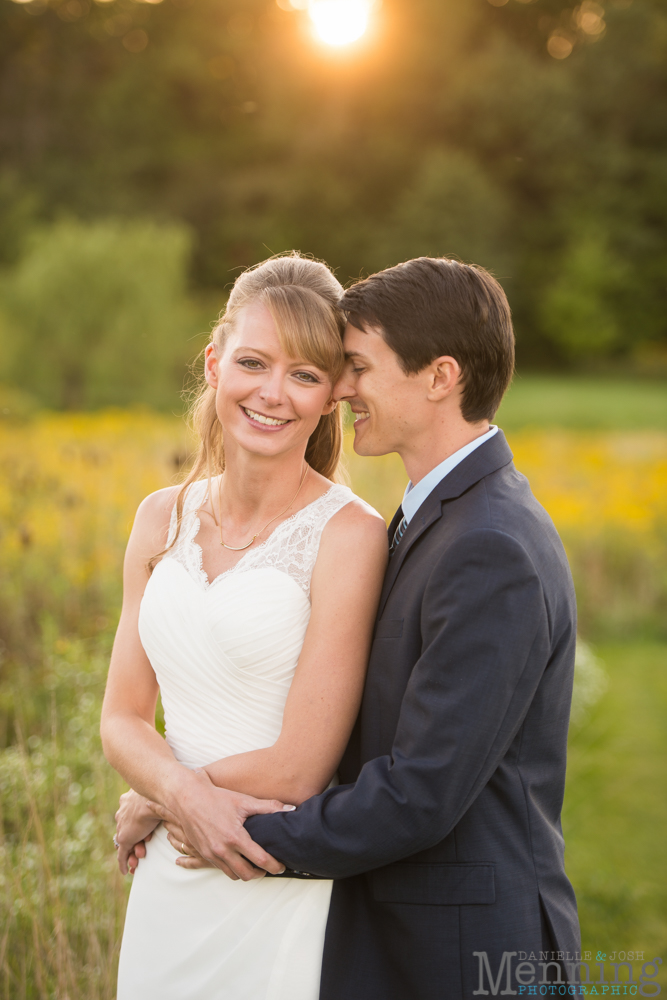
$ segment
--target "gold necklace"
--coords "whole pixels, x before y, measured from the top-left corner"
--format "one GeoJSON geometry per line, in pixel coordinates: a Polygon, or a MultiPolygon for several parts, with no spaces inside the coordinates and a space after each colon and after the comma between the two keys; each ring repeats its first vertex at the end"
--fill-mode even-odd
{"type": "MultiPolygon", "coordinates": [[[[220,544],[227,549],[234,551],[241,551],[251,546],[257,537],[262,534],[267,527],[286,512],[295,502],[300,492],[309,469],[309,466],[306,462],[306,466],[296,493],[288,505],[280,513],[276,515],[260,529],[257,533],[253,535],[250,541],[244,545],[236,547],[230,546],[225,543],[222,536],[222,517],[219,525],[220,537],[220,544]]],[[[219,482],[219,501],[220,511],[222,510],[221,499],[221,493],[222,475],[219,482]]]]}

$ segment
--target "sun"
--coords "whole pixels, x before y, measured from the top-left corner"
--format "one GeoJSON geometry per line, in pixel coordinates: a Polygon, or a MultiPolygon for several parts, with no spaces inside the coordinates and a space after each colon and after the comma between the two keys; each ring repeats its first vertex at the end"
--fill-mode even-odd
{"type": "Polygon", "coordinates": [[[308,7],[309,13],[314,25],[317,36],[323,41],[332,46],[341,46],[357,40],[363,35],[367,28],[372,0],[310,0],[308,7]]]}

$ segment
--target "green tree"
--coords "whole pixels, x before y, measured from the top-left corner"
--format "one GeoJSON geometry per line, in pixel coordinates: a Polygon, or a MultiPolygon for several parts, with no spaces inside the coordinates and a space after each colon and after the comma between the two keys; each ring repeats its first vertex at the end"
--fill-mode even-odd
{"type": "Polygon", "coordinates": [[[476,159],[460,150],[438,147],[426,153],[413,181],[405,188],[391,217],[385,240],[383,266],[394,264],[400,258],[453,255],[506,273],[509,265],[507,234],[509,211],[505,192],[488,177],[476,159]]]}
{"type": "Polygon", "coordinates": [[[614,296],[618,294],[626,278],[626,270],[621,262],[615,258],[602,234],[594,230],[584,231],[576,235],[566,248],[557,276],[545,289],[542,305],[542,317],[543,327],[556,344],[573,360],[598,358],[607,356],[623,345],[623,339],[617,311],[614,307],[614,296]]]}
{"type": "Polygon", "coordinates": [[[18,264],[3,277],[4,322],[0,325],[6,350],[6,377],[50,407],[85,408],[142,401],[159,407],[176,403],[187,360],[192,356],[193,313],[186,295],[186,276],[191,238],[183,226],[138,222],[104,221],[89,224],[67,219],[35,232],[18,264]]]}
{"type": "Polygon", "coordinates": [[[612,353],[631,355],[646,343],[667,344],[667,199],[664,178],[667,167],[667,9],[663,0],[537,0],[496,4],[485,0],[386,0],[375,6],[375,27],[359,45],[333,53],[313,42],[305,13],[271,0],[164,0],[159,4],[124,0],[30,0],[0,4],[0,158],[10,182],[0,182],[0,261],[11,262],[34,213],[47,223],[64,211],[81,218],[146,215],[183,221],[196,233],[192,274],[200,289],[226,287],[241,267],[291,246],[329,260],[344,281],[431,247],[489,263],[508,286],[523,360],[567,362],[591,352],[572,350],[555,333],[544,304],[574,247],[571,217],[586,218],[603,237],[605,255],[627,267],[622,289],[594,292],[597,330],[604,310],[616,333],[602,338],[612,353]]]}

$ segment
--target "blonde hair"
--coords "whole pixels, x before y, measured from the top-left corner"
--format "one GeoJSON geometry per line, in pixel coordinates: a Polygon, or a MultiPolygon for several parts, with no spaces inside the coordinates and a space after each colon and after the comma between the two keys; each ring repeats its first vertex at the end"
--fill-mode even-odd
{"type": "MultiPolygon", "coordinates": [[[[211,341],[219,357],[242,309],[254,303],[263,303],[274,320],[281,346],[290,357],[302,358],[328,374],[333,384],[341,374],[344,363],[342,336],[346,320],[339,304],[343,289],[327,264],[293,253],[273,257],[246,270],[236,279],[225,308],[212,332],[211,341]]],[[[190,405],[190,422],[199,439],[199,447],[192,467],[176,498],[176,531],[169,545],[149,561],[149,570],[153,569],[157,560],[173,546],[180,532],[185,494],[190,485],[206,476],[210,480],[225,470],[223,432],[216,412],[216,390],[202,378],[190,405]]],[[[307,444],[304,458],[314,470],[334,482],[344,481],[340,467],[343,439],[343,423],[341,409],[337,404],[331,414],[322,415],[307,444]]]]}

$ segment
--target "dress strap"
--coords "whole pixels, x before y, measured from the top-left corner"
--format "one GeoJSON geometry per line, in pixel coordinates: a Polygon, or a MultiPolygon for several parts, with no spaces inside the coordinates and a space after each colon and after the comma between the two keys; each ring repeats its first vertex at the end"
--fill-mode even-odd
{"type": "MultiPolygon", "coordinates": [[[[180,530],[173,549],[180,549],[187,541],[191,534],[197,518],[197,512],[205,501],[208,489],[208,480],[203,480],[192,483],[188,487],[184,496],[180,530]]],[[[168,545],[171,545],[176,534],[177,522],[177,506],[175,502],[172,510],[168,535],[168,545]]]]}

